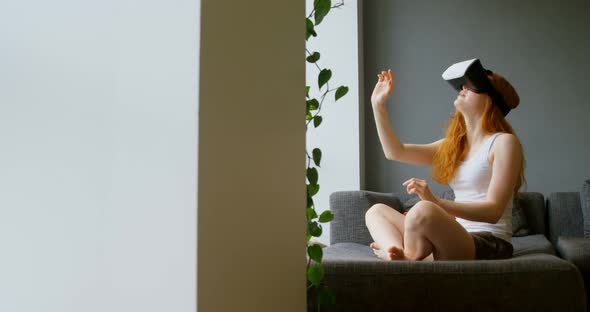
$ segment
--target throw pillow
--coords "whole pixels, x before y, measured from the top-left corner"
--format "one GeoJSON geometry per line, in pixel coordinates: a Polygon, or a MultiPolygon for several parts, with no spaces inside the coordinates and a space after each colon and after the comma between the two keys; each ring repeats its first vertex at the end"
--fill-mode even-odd
{"type": "Polygon", "coordinates": [[[455,199],[455,195],[453,190],[451,189],[450,189],[442,192],[439,197],[443,199],[449,200],[450,201],[454,201],[455,199]]]}
{"type": "Polygon", "coordinates": [[[590,238],[590,180],[586,180],[582,185],[582,189],[580,195],[581,205],[583,218],[584,236],[586,238],[590,238]]]}
{"type": "Polygon", "coordinates": [[[528,203],[527,197],[519,193],[514,199],[513,202],[512,215],[512,219],[513,237],[518,237],[530,235],[531,233],[524,210],[528,203]]]}
{"type": "MultiPolygon", "coordinates": [[[[418,195],[408,195],[409,199],[408,197],[402,204],[403,206],[403,210],[406,212],[410,210],[413,206],[421,200],[418,195]]],[[[448,190],[439,194],[439,198],[441,198],[449,200],[454,201],[454,194],[452,190],[448,190]]]]}
{"type": "MultiPolygon", "coordinates": [[[[420,201],[421,201],[420,197],[416,195],[409,195],[410,197],[402,203],[404,212],[404,215],[416,204],[420,201]]],[[[439,198],[441,198],[453,201],[454,199],[454,194],[452,190],[448,190],[443,192],[439,195],[439,198]]]]}
{"type": "Polygon", "coordinates": [[[406,213],[416,204],[420,201],[421,201],[420,197],[416,195],[412,195],[409,199],[404,202],[403,203],[403,209],[406,213]]]}

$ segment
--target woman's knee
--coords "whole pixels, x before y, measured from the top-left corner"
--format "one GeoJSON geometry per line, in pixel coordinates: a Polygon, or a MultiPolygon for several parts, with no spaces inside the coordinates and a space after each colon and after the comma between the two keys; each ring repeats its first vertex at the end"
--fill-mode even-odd
{"type": "Polygon", "coordinates": [[[439,213],[441,208],[435,204],[431,202],[427,201],[420,201],[411,208],[406,217],[405,225],[407,229],[423,229],[431,224],[436,218],[439,213]]]}
{"type": "Polygon", "coordinates": [[[383,215],[384,210],[387,209],[393,209],[388,206],[387,205],[378,203],[370,207],[365,214],[365,219],[376,216],[380,216],[383,215]]]}

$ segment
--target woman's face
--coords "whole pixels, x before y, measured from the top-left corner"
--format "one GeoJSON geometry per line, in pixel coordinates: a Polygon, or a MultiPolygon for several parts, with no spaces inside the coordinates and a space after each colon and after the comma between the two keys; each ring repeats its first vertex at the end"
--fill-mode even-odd
{"type": "Polygon", "coordinates": [[[454,102],[455,108],[465,115],[477,116],[483,114],[486,102],[488,101],[489,97],[486,93],[477,93],[464,86],[463,86],[457,97],[454,102]]]}

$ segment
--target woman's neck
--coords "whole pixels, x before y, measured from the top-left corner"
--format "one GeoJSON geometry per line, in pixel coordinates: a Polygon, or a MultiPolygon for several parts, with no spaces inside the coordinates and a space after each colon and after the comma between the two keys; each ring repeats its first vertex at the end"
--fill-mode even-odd
{"type": "Polygon", "coordinates": [[[464,116],[466,127],[467,141],[470,146],[479,145],[484,139],[486,135],[482,130],[480,124],[480,116],[474,117],[464,116]]]}

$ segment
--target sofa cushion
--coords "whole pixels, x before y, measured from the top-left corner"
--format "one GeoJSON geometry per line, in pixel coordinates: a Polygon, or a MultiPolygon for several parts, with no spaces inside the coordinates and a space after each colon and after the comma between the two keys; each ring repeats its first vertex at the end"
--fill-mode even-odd
{"type": "Polygon", "coordinates": [[[584,237],[590,238],[590,180],[586,180],[582,185],[582,189],[580,193],[580,201],[582,210],[583,218],[584,237]]]}
{"type": "Polygon", "coordinates": [[[556,248],[560,256],[565,259],[575,264],[582,272],[587,274],[590,273],[590,239],[583,238],[579,237],[559,237],[556,244],[556,248]]]}
{"type": "Polygon", "coordinates": [[[337,243],[323,249],[323,256],[324,262],[327,258],[331,261],[358,262],[369,262],[382,261],[381,259],[377,258],[370,247],[366,245],[355,243],[337,243]]]}
{"type": "Polygon", "coordinates": [[[513,257],[517,257],[530,254],[541,253],[555,255],[556,253],[554,248],[547,238],[541,234],[534,235],[530,235],[521,237],[512,237],[512,244],[514,248],[513,257]]]}
{"type": "MultiPolygon", "coordinates": [[[[324,259],[348,261],[383,261],[376,257],[369,246],[356,243],[336,243],[324,249],[324,259]]],[[[555,255],[556,253],[553,247],[546,237],[540,234],[521,237],[516,237],[512,238],[512,243],[514,248],[513,257],[518,257],[531,254],[541,253],[555,255]]],[[[590,241],[588,245],[590,248],[590,241]]]]}

